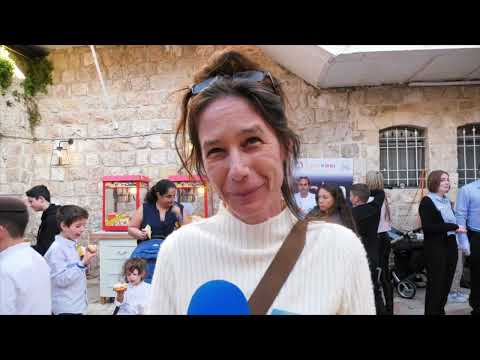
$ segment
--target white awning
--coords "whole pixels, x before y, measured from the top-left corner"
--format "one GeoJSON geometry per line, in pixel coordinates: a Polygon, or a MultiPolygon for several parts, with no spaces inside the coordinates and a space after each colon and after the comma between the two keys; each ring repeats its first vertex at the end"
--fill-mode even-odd
{"type": "Polygon", "coordinates": [[[319,88],[324,88],[400,84],[414,84],[419,85],[423,83],[434,84],[438,82],[471,82],[480,79],[480,46],[476,45],[263,45],[259,47],[274,60],[309,83],[319,88]]]}

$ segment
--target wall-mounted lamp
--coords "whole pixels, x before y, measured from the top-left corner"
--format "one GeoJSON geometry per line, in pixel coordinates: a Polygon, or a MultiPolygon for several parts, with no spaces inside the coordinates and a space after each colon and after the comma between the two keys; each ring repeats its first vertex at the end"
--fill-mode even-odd
{"type": "Polygon", "coordinates": [[[73,144],[73,139],[68,139],[67,141],[61,140],[60,140],[56,142],[54,150],[56,150],[57,154],[58,161],[57,166],[62,166],[70,164],[70,157],[68,149],[68,146],[73,144]]]}

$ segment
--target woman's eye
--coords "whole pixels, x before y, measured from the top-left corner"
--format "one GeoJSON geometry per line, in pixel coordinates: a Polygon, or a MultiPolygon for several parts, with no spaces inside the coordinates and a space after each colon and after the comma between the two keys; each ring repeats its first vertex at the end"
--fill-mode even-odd
{"type": "Polygon", "coordinates": [[[252,145],[260,142],[261,140],[257,137],[251,137],[253,138],[249,138],[246,140],[246,144],[248,145],[252,145]]]}
{"type": "Polygon", "coordinates": [[[214,154],[219,153],[223,150],[219,148],[212,148],[214,149],[210,149],[207,153],[207,157],[214,154]]]}

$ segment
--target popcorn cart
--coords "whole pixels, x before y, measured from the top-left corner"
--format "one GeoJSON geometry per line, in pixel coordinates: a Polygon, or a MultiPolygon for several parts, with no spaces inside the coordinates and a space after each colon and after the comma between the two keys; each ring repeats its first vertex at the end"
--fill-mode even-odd
{"type": "Polygon", "coordinates": [[[146,194],[148,191],[150,178],[142,175],[132,175],[130,176],[105,176],[102,178],[103,184],[103,200],[102,223],[102,229],[105,231],[127,231],[129,222],[133,216],[136,209],[140,207],[146,194]]]}
{"type": "Polygon", "coordinates": [[[184,206],[184,211],[187,210],[192,218],[193,221],[208,217],[209,213],[208,198],[208,191],[206,181],[202,182],[202,178],[198,176],[190,177],[188,176],[176,175],[174,176],[169,176],[168,179],[173,182],[174,182],[177,188],[176,201],[180,203],[184,206]]]}

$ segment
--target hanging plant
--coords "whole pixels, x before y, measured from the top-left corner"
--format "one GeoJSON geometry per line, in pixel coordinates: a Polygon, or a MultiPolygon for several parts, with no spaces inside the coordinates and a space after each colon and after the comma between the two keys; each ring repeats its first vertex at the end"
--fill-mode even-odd
{"type": "MultiPolygon", "coordinates": [[[[8,58],[0,58],[0,87],[4,96],[5,90],[12,82],[14,71],[14,63],[24,72],[25,78],[21,85],[24,91],[23,94],[14,89],[12,95],[16,102],[23,102],[27,112],[31,130],[40,122],[41,117],[35,96],[39,93],[47,94],[47,87],[53,83],[52,75],[53,69],[52,63],[44,56],[36,57],[32,59],[18,57],[10,52],[8,58]]],[[[14,104],[8,101],[7,106],[11,107],[14,104]]]]}
{"type": "Polygon", "coordinates": [[[52,76],[53,66],[51,62],[45,57],[38,57],[28,61],[27,68],[26,77],[22,84],[24,89],[25,95],[30,97],[34,97],[38,92],[47,93],[47,86],[52,84],[52,76]]]}
{"type": "Polygon", "coordinates": [[[2,95],[4,95],[5,90],[11,85],[14,73],[14,69],[13,65],[10,61],[6,59],[0,58],[0,87],[2,91],[2,95]]]}

